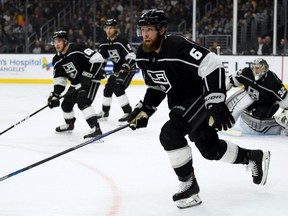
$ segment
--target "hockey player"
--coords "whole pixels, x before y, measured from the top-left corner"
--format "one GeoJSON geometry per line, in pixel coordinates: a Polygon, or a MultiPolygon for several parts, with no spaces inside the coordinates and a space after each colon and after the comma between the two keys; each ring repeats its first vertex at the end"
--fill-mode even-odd
{"type": "Polygon", "coordinates": [[[188,135],[189,139],[194,142],[204,158],[211,160],[217,160],[233,164],[239,164],[248,165],[252,171],[253,183],[262,185],[266,183],[271,152],[267,151],[246,149],[238,146],[229,141],[219,139],[217,131],[226,130],[232,126],[234,120],[225,103],[226,96],[225,81],[225,72],[219,57],[205,48],[181,36],[173,35],[166,35],[167,18],[163,10],[157,9],[152,9],[143,13],[138,20],[138,33],[143,37],[143,41],[137,50],[136,57],[137,66],[141,68],[147,88],[143,101],[138,103],[128,119],[130,128],[134,130],[140,128],[146,127],[149,119],[163,100],[167,96],[168,106],[170,110],[168,121],[161,127],[160,141],[181,184],[179,191],[173,195],[173,200],[179,208],[185,208],[195,206],[202,202],[199,196],[199,188],[192,162],[192,153],[185,136],[188,135]]]}
{"type": "Polygon", "coordinates": [[[101,70],[104,60],[100,54],[88,48],[81,45],[72,44],[68,43],[68,37],[66,31],[55,31],[52,38],[55,49],[57,53],[53,58],[54,76],[54,88],[48,99],[48,106],[52,108],[60,106],[60,103],[58,99],[60,94],[64,91],[68,80],[72,83],[68,90],[72,90],[77,84],[81,83],[81,88],[65,97],[61,105],[65,122],[66,123],[56,128],[56,132],[61,132],[72,131],[74,128],[75,119],[73,108],[77,102],[78,107],[82,112],[84,117],[91,129],[90,133],[84,136],[84,138],[91,138],[102,134],[94,109],[91,105],[96,95],[96,93],[99,87],[101,78],[103,78],[103,70],[101,70]]]}
{"type": "Polygon", "coordinates": [[[239,122],[243,132],[251,134],[284,135],[288,135],[288,96],[287,91],[281,80],[277,76],[275,73],[269,70],[269,66],[266,60],[262,58],[256,58],[251,68],[247,67],[230,76],[228,85],[236,87],[237,86],[244,86],[244,88],[237,91],[227,99],[226,103],[236,122],[240,118],[240,122],[239,122]],[[278,111],[279,107],[284,109],[280,114],[275,116],[274,114],[278,111]]]}
{"type": "Polygon", "coordinates": [[[105,40],[100,43],[99,50],[104,59],[109,59],[114,63],[113,70],[114,75],[109,77],[103,91],[102,110],[101,112],[97,114],[97,118],[108,118],[111,105],[113,92],[115,94],[122,109],[125,115],[118,120],[120,124],[127,121],[127,119],[132,110],[127,96],[125,90],[129,85],[132,79],[135,74],[135,71],[131,71],[131,69],[135,68],[135,54],[132,49],[127,39],[121,36],[115,19],[108,19],[105,23],[105,30],[107,37],[105,40]]]}

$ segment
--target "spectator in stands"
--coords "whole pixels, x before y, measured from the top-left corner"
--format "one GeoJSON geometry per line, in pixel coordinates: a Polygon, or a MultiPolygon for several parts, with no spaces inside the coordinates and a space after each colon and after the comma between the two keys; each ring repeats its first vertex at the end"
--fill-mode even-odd
{"type": "Polygon", "coordinates": [[[277,48],[277,54],[282,55],[287,55],[288,51],[287,53],[288,49],[287,44],[285,38],[281,38],[279,44],[277,48]]]}
{"type": "Polygon", "coordinates": [[[12,20],[10,21],[5,20],[3,24],[3,29],[6,34],[7,34],[9,30],[12,30],[12,23],[13,21],[12,20]]]}
{"type": "Polygon", "coordinates": [[[54,48],[50,45],[52,44],[45,44],[43,51],[43,53],[49,54],[50,53],[56,54],[55,53],[54,48]]]}
{"type": "Polygon", "coordinates": [[[8,51],[7,47],[6,47],[2,41],[0,39],[0,53],[7,53],[8,51]]]}
{"type": "Polygon", "coordinates": [[[86,46],[94,50],[95,50],[95,45],[91,37],[90,36],[85,44],[86,46]]]}
{"type": "Polygon", "coordinates": [[[78,34],[76,34],[76,43],[81,44],[85,44],[87,41],[87,37],[82,29],[81,28],[78,32],[78,34]]]}
{"type": "Polygon", "coordinates": [[[252,52],[256,54],[257,55],[269,55],[271,52],[271,48],[265,43],[264,42],[262,37],[260,36],[258,36],[257,39],[257,43],[254,49],[253,47],[250,51],[252,54],[252,52]]]}
{"type": "Polygon", "coordinates": [[[14,10],[14,15],[13,20],[15,20],[18,25],[23,27],[25,23],[24,19],[24,15],[19,12],[21,11],[17,10],[15,12],[14,10]]]}
{"type": "Polygon", "coordinates": [[[272,53],[271,38],[268,34],[267,37],[266,35],[263,41],[265,45],[266,44],[269,49],[268,48],[269,52],[268,50],[267,55],[270,55],[272,53]]]}
{"type": "Polygon", "coordinates": [[[41,41],[40,40],[36,40],[35,43],[35,45],[32,49],[32,53],[34,54],[38,54],[43,53],[44,49],[41,41]]]}
{"type": "Polygon", "coordinates": [[[68,35],[68,42],[71,43],[75,43],[76,42],[76,38],[73,28],[69,28],[67,33],[68,35]]]}
{"type": "Polygon", "coordinates": [[[2,29],[1,27],[0,29],[0,40],[1,42],[2,40],[3,44],[7,44],[8,43],[8,39],[6,34],[5,33],[2,29]]]}
{"type": "Polygon", "coordinates": [[[69,24],[68,23],[69,28],[73,29],[73,30],[81,28],[80,27],[78,19],[77,14],[73,14],[72,19],[70,19],[69,24]]]}
{"type": "Polygon", "coordinates": [[[22,28],[24,33],[25,31],[26,27],[27,28],[28,34],[32,34],[33,32],[33,26],[31,24],[29,19],[28,18],[25,22],[26,26],[25,24],[22,28]]]}
{"type": "Polygon", "coordinates": [[[9,29],[7,33],[7,44],[8,52],[11,53],[15,53],[15,49],[17,45],[17,38],[13,32],[12,29],[9,29]]]}

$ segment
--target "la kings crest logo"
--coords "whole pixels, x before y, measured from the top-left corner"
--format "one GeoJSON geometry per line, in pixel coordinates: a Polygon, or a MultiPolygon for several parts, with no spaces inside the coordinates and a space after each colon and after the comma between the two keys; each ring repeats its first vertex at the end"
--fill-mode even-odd
{"type": "Polygon", "coordinates": [[[118,49],[114,49],[112,50],[108,50],[108,52],[109,56],[114,63],[118,63],[120,59],[120,56],[117,50],[118,49]]]}
{"type": "Polygon", "coordinates": [[[254,101],[258,101],[259,99],[259,91],[258,91],[255,89],[249,86],[247,90],[247,91],[249,95],[254,101]]]}
{"type": "Polygon", "coordinates": [[[77,74],[77,70],[73,63],[74,62],[70,62],[68,63],[63,65],[63,67],[68,76],[72,78],[75,78],[77,74]]]}
{"type": "Polygon", "coordinates": [[[153,81],[154,83],[158,84],[159,87],[166,93],[171,89],[171,85],[168,79],[167,78],[164,70],[158,71],[153,71],[147,70],[147,73],[153,81]]]}

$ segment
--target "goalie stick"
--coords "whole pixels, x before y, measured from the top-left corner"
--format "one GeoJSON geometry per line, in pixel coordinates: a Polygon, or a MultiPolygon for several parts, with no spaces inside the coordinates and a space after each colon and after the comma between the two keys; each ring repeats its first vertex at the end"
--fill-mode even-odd
{"type": "Polygon", "coordinates": [[[239,137],[242,135],[242,132],[238,130],[234,129],[229,129],[225,131],[220,131],[222,132],[229,135],[239,137]]]}
{"type": "MultiPolygon", "coordinates": [[[[31,114],[18,122],[15,124],[11,126],[5,130],[0,133],[0,135],[1,135],[18,125],[23,122],[27,120],[36,114],[48,107],[48,104],[44,106],[31,114]]],[[[76,85],[74,89],[70,91],[69,91],[65,94],[59,97],[58,100],[62,99],[63,98],[68,95],[69,95],[77,90],[81,87],[81,84],[77,84],[79,85],[76,85]]]]}
{"type": "MultiPolygon", "coordinates": [[[[229,129],[225,131],[226,130],[223,130],[219,131],[232,136],[236,136],[238,137],[242,135],[242,132],[238,130],[232,129],[231,128],[229,129]]],[[[210,115],[209,122],[209,126],[212,126],[214,123],[214,118],[211,116],[210,115]]]]}
{"type": "Polygon", "coordinates": [[[125,128],[129,126],[129,124],[126,124],[115,129],[107,132],[103,134],[89,140],[75,146],[58,153],[47,158],[32,164],[23,168],[13,172],[0,178],[0,181],[2,181],[16,175],[33,168],[39,165],[49,161],[65,154],[80,148],[92,143],[103,138],[112,134],[125,128]]]}

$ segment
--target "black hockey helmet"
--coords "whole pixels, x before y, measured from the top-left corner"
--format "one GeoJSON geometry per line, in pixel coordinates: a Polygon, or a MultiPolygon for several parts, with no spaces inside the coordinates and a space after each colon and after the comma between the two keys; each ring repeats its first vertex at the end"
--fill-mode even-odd
{"type": "Polygon", "coordinates": [[[117,24],[117,20],[113,19],[108,19],[106,20],[104,25],[107,26],[117,26],[118,22],[117,24]]]}
{"type": "Polygon", "coordinates": [[[55,38],[62,39],[68,40],[68,36],[67,32],[63,30],[59,30],[59,31],[54,32],[52,38],[52,40],[57,39],[55,38]]]}
{"type": "Polygon", "coordinates": [[[139,27],[145,25],[157,25],[157,28],[158,30],[163,26],[167,27],[167,17],[162,9],[149,9],[151,10],[144,11],[144,12],[139,18],[137,21],[137,23],[139,27]]]}

